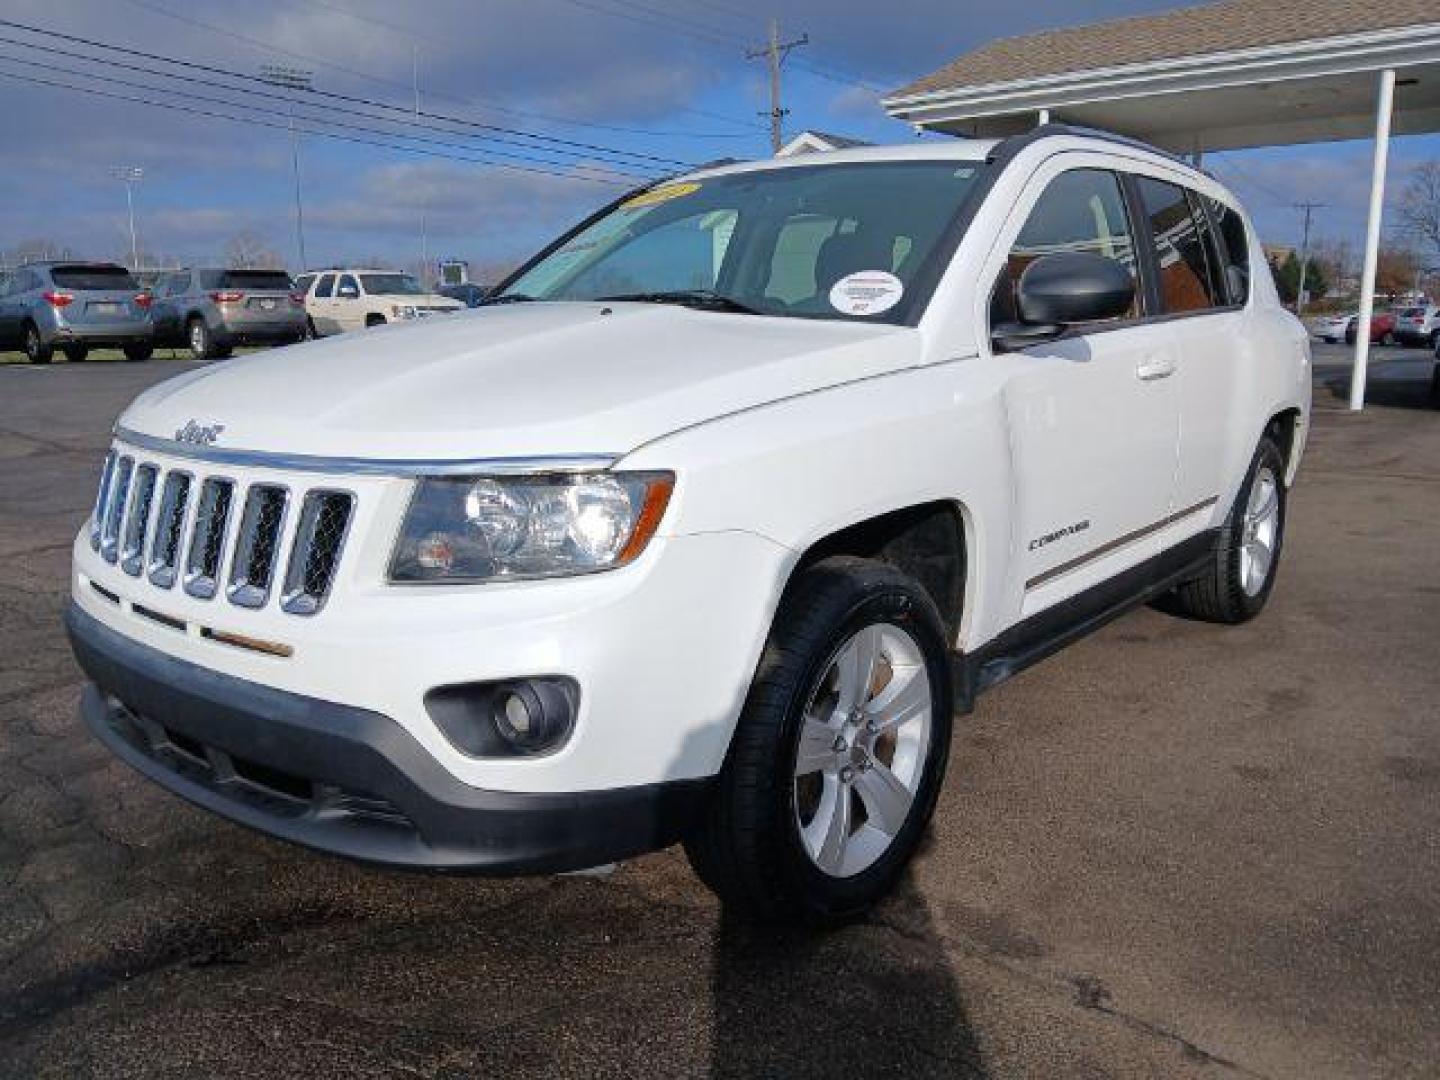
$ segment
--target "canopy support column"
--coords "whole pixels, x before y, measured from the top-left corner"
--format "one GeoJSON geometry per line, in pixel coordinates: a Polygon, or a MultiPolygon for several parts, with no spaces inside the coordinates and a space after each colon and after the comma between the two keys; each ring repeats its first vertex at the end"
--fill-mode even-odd
{"type": "Polygon", "coordinates": [[[1361,285],[1360,306],[1355,325],[1356,333],[1350,396],[1350,410],[1359,412],[1364,406],[1370,338],[1370,328],[1374,308],[1375,288],[1386,179],[1395,82],[1395,69],[1384,69],[1379,79],[1372,179],[1361,285]]]}

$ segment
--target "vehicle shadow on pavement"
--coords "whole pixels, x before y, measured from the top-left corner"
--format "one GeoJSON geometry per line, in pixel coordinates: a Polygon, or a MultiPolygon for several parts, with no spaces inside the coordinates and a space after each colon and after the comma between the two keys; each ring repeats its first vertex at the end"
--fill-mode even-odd
{"type": "MultiPolygon", "coordinates": [[[[1408,370],[1403,373],[1372,372],[1367,380],[1365,398],[1367,405],[1397,408],[1440,410],[1440,362],[1436,362],[1429,373],[1408,370]]],[[[1326,379],[1324,385],[1336,399],[1348,401],[1351,385],[1349,374],[1326,379]]]]}
{"type": "Polygon", "coordinates": [[[907,874],[896,891],[869,919],[833,931],[751,924],[723,913],[716,933],[712,979],[715,1004],[711,1075],[715,1078],[872,1076],[979,1078],[987,1076],[979,1044],[925,900],[907,874]]]}

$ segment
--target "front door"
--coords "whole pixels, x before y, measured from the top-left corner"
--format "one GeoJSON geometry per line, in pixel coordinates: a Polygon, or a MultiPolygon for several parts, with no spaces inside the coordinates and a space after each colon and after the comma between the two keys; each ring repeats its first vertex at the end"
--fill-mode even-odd
{"type": "Polygon", "coordinates": [[[1145,322],[1146,303],[1131,216],[1119,176],[1101,167],[1077,167],[1064,156],[1048,161],[1032,179],[1007,226],[1007,250],[992,299],[992,322],[1014,317],[1014,289],[1024,268],[1038,257],[1059,252],[1088,252],[1112,259],[1127,267],[1136,283],[1136,300],[1126,317],[1075,328],[1063,338],[992,358],[1005,366],[1002,394],[1010,435],[1014,486],[1011,593],[1016,621],[1062,601],[1158,553],[1156,537],[1169,511],[1177,466],[1179,422],[1172,335],[1163,324],[1145,322]]]}

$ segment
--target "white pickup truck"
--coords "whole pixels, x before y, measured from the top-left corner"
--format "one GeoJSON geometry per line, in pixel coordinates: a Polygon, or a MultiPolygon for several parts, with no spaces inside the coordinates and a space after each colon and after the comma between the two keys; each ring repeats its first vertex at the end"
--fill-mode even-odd
{"type": "Polygon", "coordinates": [[[143,393],[119,418],[92,519],[76,539],[69,632],[85,673],[84,720],[115,753],[166,788],[236,821],[318,849],[382,864],[471,873],[548,873],[602,864],[682,841],[699,875],[733,908],[753,916],[841,918],[864,910],[890,887],[914,851],[942,789],[955,714],[980,693],[1138,602],[1219,623],[1243,622],[1264,607],[1280,562],[1288,490],[1302,453],[1309,417],[1310,361],[1304,328],[1281,307],[1246,216],[1221,184],[1164,154],[1123,140],[1050,126],[1001,142],[956,140],[706,169],[620,199],[533,258],[478,310],[192,371],[143,393]]]}

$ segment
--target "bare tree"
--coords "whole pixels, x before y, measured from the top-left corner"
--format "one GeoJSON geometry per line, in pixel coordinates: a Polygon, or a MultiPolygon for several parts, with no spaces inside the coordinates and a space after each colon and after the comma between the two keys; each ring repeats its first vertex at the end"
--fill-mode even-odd
{"type": "Polygon", "coordinates": [[[225,261],[228,266],[235,269],[284,269],[284,261],[261,235],[251,230],[244,230],[231,237],[226,245],[224,255],[225,261]]]}
{"type": "Polygon", "coordinates": [[[1400,218],[1417,239],[1436,256],[1440,258],[1440,161],[1428,161],[1415,166],[1410,173],[1407,185],[1402,194],[1398,210],[1400,218]]]}
{"type": "Polygon", "coordinates": [[[0,252],[0,266],[13,266],[26,262],[69,258],[73,257],[73,251],[67,246],[45,238],[31,238],[20,242],[13,247],[0,252]]]}

